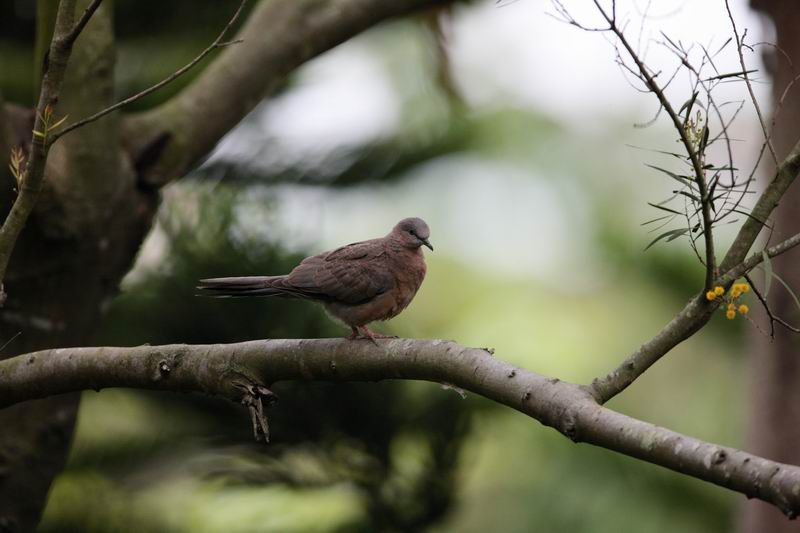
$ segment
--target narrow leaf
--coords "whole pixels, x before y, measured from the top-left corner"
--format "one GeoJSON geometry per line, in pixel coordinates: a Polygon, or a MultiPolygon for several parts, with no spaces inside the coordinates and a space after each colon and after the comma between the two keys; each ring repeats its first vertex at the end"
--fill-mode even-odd
{"type": "Polygon", "coordinates": [[[691,110],[699,93],[698,91],[695,91],[691,97],[682,105],[678,112],[679,116],[685,109],[686,111],[684,123],[684,128],[691,112],[691,110]]]}
{"type": "Polygon", "coordinates": [[[650,164],[645,165],[649,167],[659,171],[669,176],[683,184],[690,184],[692,181],[685,176],[682,176],[670,171],[650,164]]]}
{"type": "Polygon", "coordinates": [[[781,283],[788,292],[793,299],[799,310],[800,308],[800,300],[796,294],[792,290],[786,281],[784,280],[773,271],[772,276],[781,283]]]}
{"type": "Polygon", "coordinates": [[[647,221],[640,224],[642,226],[648,225],[652,223],[660,221],[665,219],[674,217],[674,215],[664,215],[647,221]]]}
{"type": "Polygon", "coordinates": [[[773,271],[770,259],[766,251],[762,251],[762,255],[764,263],[765,282],[764,293],[764,299],[768,296],[771,286],[772,278],[774,274],[773,271]]]}
{"type": "Polygon", "coordinates": [[[666,212],[678,215],[682,215],[682,213],[678,211],[664,206],[659,204],[655,204],[648,202],[648,205],[666,212]]]}
{"type": "Polygon", "coordinates": [[[64,122],[68,117],[68,115],[66,115],[63,117],[49,128],[49,129],[54,130],[64,123],[64,122]]]}
{"type": "Polygon", "coordinates": [[[699,197],[685,191],[676,191],[676,195],[677,194],[683,195],[691,199],[697,203],[700,204],[702,203],[699,197]]]}
{"type": "Polygon", "coordinates": [[[754,73],[758,71],[757,69],[751,69],[749,70],[741,71],[722,74],[715,76],[707,78],[703,81],[708,81],[719,80],[732,77],[743,77],[744,75],[754,73]]]}
{"type": "Polygon", "coordinates": [[[646,248],[644,249],[645,251],[661,240],[669,237],[668,241],[674,240],[679,237],[688,232],[688,228],[677,229],[671,230],[661,234],[648,244],[646,248]]]}

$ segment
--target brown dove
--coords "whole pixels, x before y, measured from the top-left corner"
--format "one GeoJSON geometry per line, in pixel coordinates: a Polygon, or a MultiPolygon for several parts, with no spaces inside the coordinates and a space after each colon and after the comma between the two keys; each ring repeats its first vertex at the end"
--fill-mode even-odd
{"type": "Polygon", "coordinates": [[[314,300],[322,303],[329,314],[345,323],[352,331],[349,339],[362,338],[374,339],[383,337],[372,332],[367,326],[370,322],[392,319],[408,306],[421,286],[426,273],[426,266],[421,246],[434,250],[429,241],[430,232],[427,224],[421,218],[405,218],[396,224],[390,233],[384,237],[350,244],[305,259],[287,275],[201,279],[198,288],[206,295],[220,297],[273,296],[314,300]]]}

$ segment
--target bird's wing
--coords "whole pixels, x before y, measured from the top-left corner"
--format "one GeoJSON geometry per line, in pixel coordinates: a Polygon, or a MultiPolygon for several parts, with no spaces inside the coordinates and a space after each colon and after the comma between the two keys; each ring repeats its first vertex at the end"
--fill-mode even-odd
{"type": "Polygon", "coordinates": [[[352,304],[364,303],[395,287],[395,281],[387,265],[385,249],[381,239],[347,245],[325,253],[307,258],[286,277],[286,283],[309,297],[330,301],[352,304]]]}

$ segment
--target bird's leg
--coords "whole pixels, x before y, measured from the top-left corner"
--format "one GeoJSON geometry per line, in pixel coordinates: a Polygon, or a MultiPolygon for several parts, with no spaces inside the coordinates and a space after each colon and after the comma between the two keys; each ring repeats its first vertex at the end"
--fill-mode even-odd
{"type": "Polygon", "coordinates": [[[360,338],[361,336],[360,332],[358,327],[352,326],[350,326],[352,331],[351,335],[347,338],[350,340],[354,340],[360,338]]]}

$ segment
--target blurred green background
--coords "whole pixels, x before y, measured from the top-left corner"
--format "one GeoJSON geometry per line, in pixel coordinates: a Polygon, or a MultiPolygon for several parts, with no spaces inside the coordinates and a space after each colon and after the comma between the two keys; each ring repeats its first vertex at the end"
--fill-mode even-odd
{"type": "MultiPolygon", "coordinates": [[[[429,222],[436,253],[428,254],[429,274],[412,307],[382,329],[400,336],[455,339],[464,345],[495,347],[496,356],[541,373],[583,383],[608,371],[670,319],[702,282],[702,271],[683,240],[643,250],[652,237],[640,223],[655,216],[645,202],[662,200],[672,185],[641,163],[665,164],[663,157],[625,145],[671,149],[671,133],[658,125],[638,130],[631,124],[650,120],[639,108],[604,109],[579,121],[557,109],[496,95],[497,87],[477,66],[436,53],[436,35],[423,17],[389,23],[370,31],[299,70],[279,95],[254,111],[193,174],[165,189],[159,219],[95,340],[113,345],[232,342],[255,338],[341,336],[347,333],[308,302],[257,300],[205,300],[194,297],[194,280],[212,276],[284,273],[305,256],[344,243],[382,235],[403,216],[421,216],[429,222]],[[464,76],[448,86],[439,75],[447,58],[464,76]]],[[[40,532],[358,532],[362,531],[509,532],[704,532],[729,530],[736,496],[710,485],[587,445],[575,445],[523,415],[434,383],[331,384],[278,384],[279,401],[270,414],[274,442],[266,447],[252,442],[247,414],[242,407],[204,397],[121,390],[85,393],[68,469],[55,481],[40,532]]],[[[658,364],[610,406],[636,417],[724,445],[742,446],[747,382],[742,343],[745,322],[719,320],[658,364]]],[[[226,3],[116,1],[119,95],[123,97],[152,83],[189,59],[211,39],[231,7],[226,3]]],[[[0,86],[6,99],[28,105],[32,100],[33,11],[29,1],[0,5],[0,86]]],[[[489,3],[460,6],[451,14],[456,49],[461,30],[487,10],[514,10],[489,3]]],[[[136,105],[145,109],[177,92],[192,76],[136,105]]],[[[605,101],[602,93],[587,104],[600,109],[605,101]]],[[[558,72],[538,72],[538,76],[558,79],[558,72]]],[[[533,1],[539,17],[547,6],[533,1]]],[[[611,47],[603,52],[613,70],[611,47]]]]}

